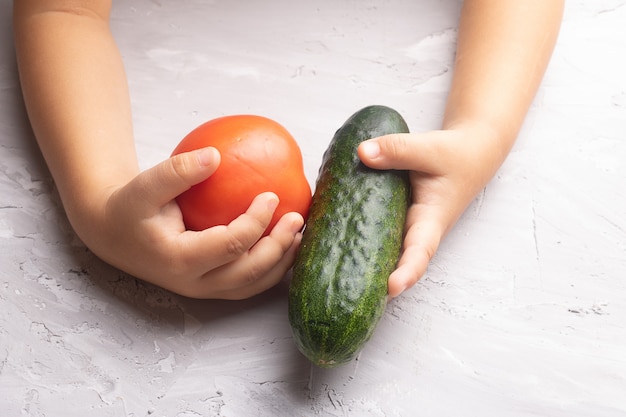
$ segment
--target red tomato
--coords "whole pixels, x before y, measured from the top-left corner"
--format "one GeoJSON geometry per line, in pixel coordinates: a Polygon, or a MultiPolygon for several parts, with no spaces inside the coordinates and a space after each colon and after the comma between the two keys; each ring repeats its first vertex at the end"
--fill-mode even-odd
{"type": "Polygon", "coordinates": [[[252,115],[233,115],[219,118],[206,122],[189,133],[173,151],[173,155],[209,146],[215,147],[221,153],[221,162],[215,173],[205,181],[192,187],[177,198],[187,228],[193,230],[201,230],[218,225],[226,225],[245,212],[253,200],[258,194],[269,191],[274,192],[279,198],[280,202],[265,233],[268,234],[280,217],[289,212],[297,212],[306,218],[311,200],[311,190],[304,173],[301,151],[294,139],[286,129],[275,121],[264,117],[252,115]]]}

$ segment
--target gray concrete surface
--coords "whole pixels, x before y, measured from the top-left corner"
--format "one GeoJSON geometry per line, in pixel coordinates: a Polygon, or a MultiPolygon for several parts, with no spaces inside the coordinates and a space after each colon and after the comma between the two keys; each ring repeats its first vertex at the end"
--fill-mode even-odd
{"type": "MultiPolygon", "coordinates": [[[[31,416],[502,416],[626,417],[626,24],[625,1],[568,1],[560,40],[550,67],[516,145],[506,163],[448,236],[421,283],[391,303],[373,339],[354,363],[339,369],[323,371],[312,367],[295,349],[286,316],[286,284],[245,302],[191,301],[136,280],[96,259],[72,233],[29,127],[19,89],[12,44],[9,0],[0,1],[0,416],[31,416]]],[[[226,114],[255,113],[277,119],[291,131],[303,148],[307,177],[314,182],[322,153],[336,128],[355,110],[369,104],[386,104],[402,112],[414,132],[438,127],[450,78],[460,1],[247,1],[139,0],[115,2],[112,23],[127,66],[132,95],[138,149],[143,169],[162,161],[189,130],[206,120],[226,114]]]]}

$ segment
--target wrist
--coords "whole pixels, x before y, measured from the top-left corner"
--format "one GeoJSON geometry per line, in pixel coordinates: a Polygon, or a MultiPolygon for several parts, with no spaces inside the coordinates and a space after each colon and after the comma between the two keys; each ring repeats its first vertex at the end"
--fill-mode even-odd
{"type": "Polygon", "coordinates": [[[65,184],[58,188],[65,212],[70,223],[75,232],[87,247],[94,250],[97,242],[111,230],[107,220],[107,208],[112,195],[130,180],[116,179],[112,178],[99,180],[95,178],[86,176],[77,184],[65,184]]]}
{"type": "Polygon", "coordinates": [[[456,132],[460,135],[462,141],[468,148],[468,154],[472,155],[480,161],[482,165],[490,171],[490,176],[494,174],[506,158],[516,138],[517,130],[505,128],[482,120],[468,119],[463,120],[450,120],[444,121],[443,129],[456,132]]]}

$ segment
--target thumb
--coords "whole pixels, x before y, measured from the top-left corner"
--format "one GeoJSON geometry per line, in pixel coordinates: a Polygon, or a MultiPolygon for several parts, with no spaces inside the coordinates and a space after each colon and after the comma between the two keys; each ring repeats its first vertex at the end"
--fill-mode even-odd
{"type": "Polygon", "coordinates": [[[142,193],[146,203],[153,206],[160,207],[166,204],[191,187],[205,180],[215,172],[220,163],[220,155],[218,150],[212,147],[207,147],[173,156],[157,165],[145,171],[135,178],[137,182],[135,190],[142,193]]]}
{"type": "Polygon", "coordinates": [[[436,136],[432,132],[428,134],[420,134],[402,133],[385,135],[367,140],[361,143],[357,150],[359,157],[364,164],[372,168],[381,169],[413,170],[433,174],[439,174],[441,167],[440,153],[438,149],[436,136]]]}

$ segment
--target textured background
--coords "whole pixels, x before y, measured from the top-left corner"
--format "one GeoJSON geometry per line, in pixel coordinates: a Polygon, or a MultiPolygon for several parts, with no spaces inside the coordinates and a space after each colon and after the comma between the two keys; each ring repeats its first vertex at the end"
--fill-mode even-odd
{"type": "MultiPolygon", "coordinates": [[[[546,78],[510,157],[445,241],[421,283],[391,303],[374,336],[356,362],[332,371],[315,369],[296,351],[287,321],[285,283],[254,299],[240,302],[188,300],[136,280],[96,259],[73,234],[31,133],[21,99],[12,44],[9,0],[0,0],[0,403],[1,416],[391,416],[626,416],[626,76],[626,2],[614,0],[568,1],[560,40],[546,78]]],[[[112,25],[126,63],[131,89],[138,149],[143,169],[162,161],[188,131],[206,120],[226,114],[255,113],[279,120],[298,139],[304,154],[307,177],[313,185],[322,154],[336,129],[357,109],[369,104],[386,104],[402,112],[413,131],[438,128],[451,73],[460,0],[270,1],[135,0],[115,2],[112,25]]]]}

